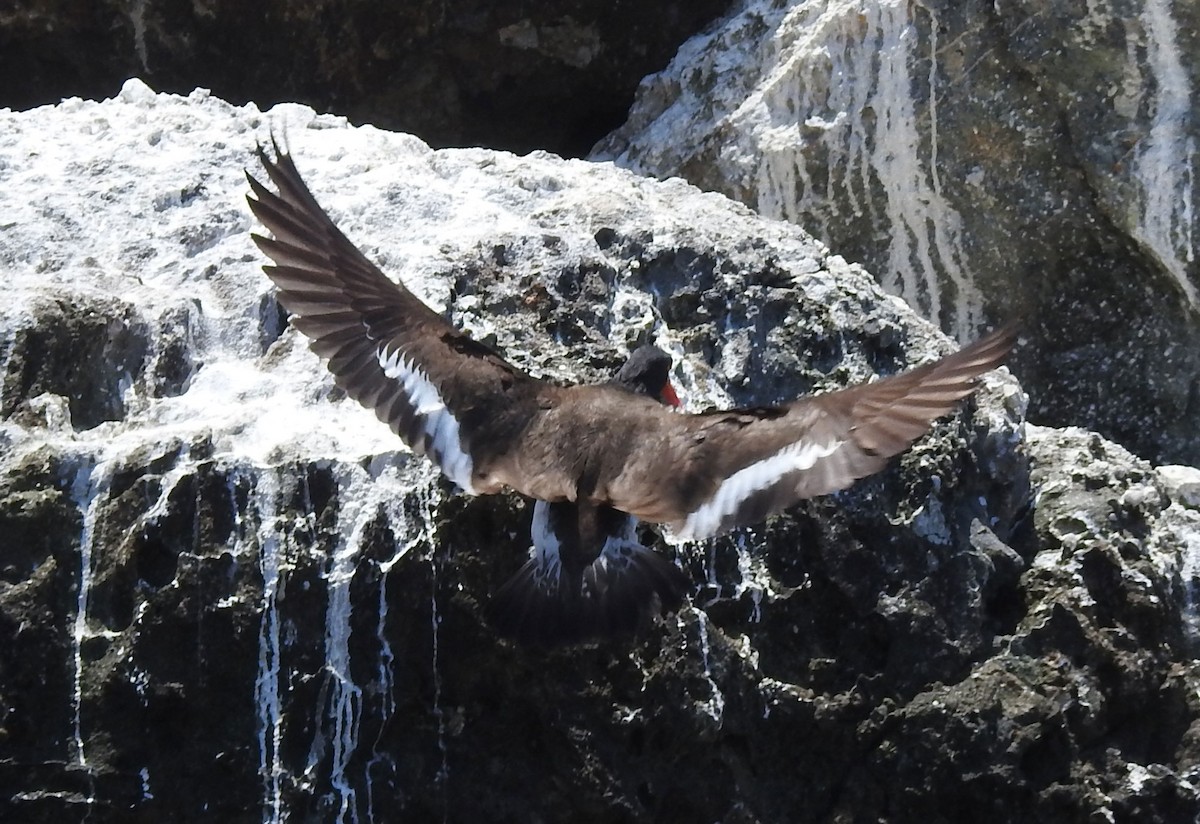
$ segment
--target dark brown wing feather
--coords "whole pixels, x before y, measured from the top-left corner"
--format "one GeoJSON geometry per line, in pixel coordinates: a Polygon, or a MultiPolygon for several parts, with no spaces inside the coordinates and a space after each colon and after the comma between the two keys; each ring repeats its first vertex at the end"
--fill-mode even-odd
{"type": "Polygon", "coordinates": [[[246,198],[253,213],[275,237],[252,236],[257,245],[275,263],[263,269],[278,288],[278,300],[294,316],[293,324],[311,339],[311,349],[325,358],[338,386],[377,414],[415,451],[429,454],[449,476],[469,491],[494,491],[498,486],[488,473],[495,445],[523,425],[546,386],[516,369],[491,350],[458,331],[403,286],[390,280],[345,237],[315,200],[289,156],[276,145],[274,162],[260,146],[257,155],[279,194],[272,192],[247,173],[253,196],[246,198]],[[393,363],[393,377],[386,373],[387,362],[393,363]]]}

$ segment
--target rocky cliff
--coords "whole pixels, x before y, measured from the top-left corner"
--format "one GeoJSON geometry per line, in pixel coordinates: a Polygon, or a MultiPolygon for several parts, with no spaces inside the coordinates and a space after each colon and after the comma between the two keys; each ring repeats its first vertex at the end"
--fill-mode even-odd
{"type": "Polygon", "coordinates": [[[696,582],[692,602],[635,645],[539,653],[499,643],[481,619],[481,605],[523,559],[530,511],[516,496],[460,497],[335,387],[276,306],[253,244],[242,173],[271,129],[286,140],[316,195],[363,251],[454,320],[535,374],[572,381],[604,378],[635,343],[652,339],[677,357],[675,380],[690,405],[767,403],[896,371],[951,345],[909,309],[799,229],[677,180],[658,183],[606,165],[477,150],[431,150],[420,141],[289,106],[236,108],[203,92],[172,98],[131,80],[116,99],[0,113],[0,265],[9,286],[0,331],[0,811],[3,820],[476,821],[1190,820],[1200,813],[1200,679],[1196,592],[1200,570],[1200,471],[1151,465],[1093,433],[1026,426],[1026,396],[1004,369],[988,377],[976,399],[878,476],[756,528],[705,544],[662,546],[696,582]]]}
{"type": "Polygon", "coordinates": [[[658,177],[677,176],[804,227],[962,341],[976,335],[984,318],[1020,317],[1033,344],[1014,360],[1037,421],[1095,429],[1152,461],[1200,464],[1196,422],[1200,412],[1200,274],[1196,253],[1200,129],[1193,100],[1200,83],[1200,5],[1162,0],[1080,3],[817,0],[805,3],[747,0],[728,19],[685,44],[669,67],[645,81],[628,122],[592,154],[658,177]]]}

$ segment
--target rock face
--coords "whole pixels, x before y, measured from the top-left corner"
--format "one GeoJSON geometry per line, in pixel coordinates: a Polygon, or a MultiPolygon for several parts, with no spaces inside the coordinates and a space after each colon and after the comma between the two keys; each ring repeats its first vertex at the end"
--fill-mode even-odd
{"type": "Polygon", "coordinates": [[[59,3],[45,0],[13,0],[0,13],[0,107],[26,108],[76,96],[99,99],[114,95],[126,78],[138,76],[158,90],[185,93],[202,86],[231,101],[299,101],[364,122],[418,134],[434,145],[487,146],[523,152],[539,148],[577,156],[624,119],[640,78],[663,67],[679,44],[729,8],[729,0],[619,4],[589,0],[557,0],[533,4],[491,0],[388,3],[377,0],[276,0],[252,4],[223,0],[176,3],[154,0],[59,3]]]}
{"type": "Polygon", "coordinates": [[[1195,90],[1198,86],[1200,6],[1159,1],[1072,4],[1051,10],[1034,3],[820,0],[804,3],[746,0],[738,13],[684,45],[669,68],[645,81],[627,124],[599,145],[592,156],[659,177],[678,176],[806,228],[846,258],[864,264],[883,284],[963,341],[975,335],[984,319],[1022,318],[1033,344],[1015,359],[1014,370],[1031,394],[1030,417],[1044,423],[1086,425],[1153,460],[1200,463],[1200,444],[1193,421],[1200,415],[1200,270],[1196,255],[1198,226],[1195,90]]]}
{"type": "Polygon", "coordinates": [[[283,106],[263,114],[200,94],[170,98],[131,81],[116,100],[0,114],[0,262],[10,283],[0,341],[0,817],[13,821],[248,820],[953,821],[1191,820],[1200,810],[1200,681],[1196,602],[1200,532],[1195,469],[1157,470],[1090,432],[1024,427],[1024,395],[1003,369],[989,376],[975,399],[882,474],[753,529],[706,544],[663,546],[697,582],[694,601],[634,646],[538,653],[499,643],[481,619],[481,605],[524,558],[530,511],[515,497],[463,498],[410,455],[372,415],[347,401],[280,315],[252,244],[242,171],[270,127],[286,132],[298,165],[336,221],[381,266],[525,369],[557,379],[600,380],[635,343],[651,339],[677,356],[676,383],[690,403],[767,403],[897,370],[948,348],[942,336],[800,230],[678,181],[659,183],[601,164],[471,150],[434,152],[418,140],[283,106]]]}

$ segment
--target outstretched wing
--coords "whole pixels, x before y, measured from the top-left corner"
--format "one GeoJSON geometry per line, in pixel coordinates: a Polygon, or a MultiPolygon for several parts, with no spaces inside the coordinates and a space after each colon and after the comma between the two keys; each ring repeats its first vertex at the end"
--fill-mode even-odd
{"type": "Polygon", "coordinates": [[[889,458],[903,451],[974,390],[979,376],[1000,365],[1016,341],[1016,328],[1006,327],[945,358],[885,379],[803,399],[777,408],[680,415],[643,407],[639,437],[628,438],[630,452],[602,490],[608,504],[645,520],[670,524],[678,538],[697,539],[758,522],[800,500],[836,491],[884,468],[889,458]]]}
{"type": "Polygon", "coordinates": [[[278,300],[294,317],[293,324],[311,340],[310,347],[327,361],[337,385],[387,423],[414,451],[429,455],[449,478],[469,493],[497,491],[499,484],[488,472],[498,443],[505,443],[506,430],[520,429],[547,385],[533,379],[452,326],[399,283],[391,281],[344,236],[312,196],[291,158],[276,145],[274,162],[260,146],[257,155],[279,194],[272,192],[247,173],[253,197],[247,197],[251,210],[275,238],[252,235],[257,245],[275,263],[263,269],[278,288],[278,300]]]}

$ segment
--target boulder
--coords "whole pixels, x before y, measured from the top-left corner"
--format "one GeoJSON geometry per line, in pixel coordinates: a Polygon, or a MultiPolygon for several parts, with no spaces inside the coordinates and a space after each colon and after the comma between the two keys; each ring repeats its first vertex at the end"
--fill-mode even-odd
{"type": "Polygon", "coordinates": [[[1185,482],[1090,432],[1026,426],[1024,393],[1004,368],[987,376],[976,396],[882,473],[754,528],[701,544],[674,544],[646,531],[696,582],[689,604],[634,643],[542,652],[500,643],[480,616],[487,597],[519,566],[529,545],[529,505],[515,495],[465,498],[339,391],[273,302],[244,198],[255,142],[284,137],[317,198],[365,253],[436,308],[533,374],[568,381],[603,380],[638,342],[655,341],[677,358],[673,378],[689,405],[770,403],[893,372],[951,350],[950,341],[802,230],[680,181],[655,182],[609,165],[479,150],[433,150],[415,137],[362,127],[297,106],[235,107],[204,92],[161,96],[132,80],[115,99],[0,113],[0,259],[11,289],[0,334],[0,811],[4,820],[727,820],[1188,820],[1200,812],[1196,581],[1200,518],[1185,482]]]}

